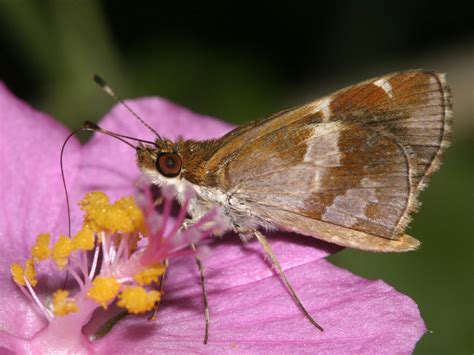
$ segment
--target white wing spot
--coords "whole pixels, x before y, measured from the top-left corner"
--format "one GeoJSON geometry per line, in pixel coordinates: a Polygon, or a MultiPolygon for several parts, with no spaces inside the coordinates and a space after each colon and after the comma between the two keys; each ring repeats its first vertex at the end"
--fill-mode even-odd
{"type": "Polygon", "coordinates": [[[345,227],[351,227],[358,223],[360,218],[361,220],[367,219],[365,210],[369,202],[377,203],[378,199],[376,194],[379,183],[368,178],[364,178],[361,182],[361,187],[366,187],[363,189],[356,188],[348,189],[344,195],[340,195],[335,198],[331,206],[328,207],[322,216],[323,220],[338,224],[345,227]]]}
{"type": "Polygon", "coordinates": [[[380,79],[373,82],[374,85],[383,89],[386,94],[391,98],[393,98],[392,87],[390,83],[389,84],[388,79],[380,79]]]}
{"type": "Polygon", "coordinates": [[[373,85],[377,86],[383,90],[391,99],[393,98],[392,87],[388,81],[388,79],[381,79],[374,81],[373,85]]]}
{"type": "Polygon", "coordinates": [[[321,182],[326,174],[328,168],[339,166],[341,158],[339,147],[339,136],[341,127],[339,122],[333,122],[329,123],[319,124],[314,125],[313,132],[307,142],[307,149],[303,160],[307,163],[311,163],[315,165],[313,180],[311,184],[310,191],[317,192],[322,190],[321,182]]]}
{"type": "Polygon", "coordinates": [[[321,112],[322,116],[322,122],[328,122],[332,113],[331,110],[330,106],[332,99],[329,97],[326,98],[320,101],[316,108],[316,112],[321,112]]]}

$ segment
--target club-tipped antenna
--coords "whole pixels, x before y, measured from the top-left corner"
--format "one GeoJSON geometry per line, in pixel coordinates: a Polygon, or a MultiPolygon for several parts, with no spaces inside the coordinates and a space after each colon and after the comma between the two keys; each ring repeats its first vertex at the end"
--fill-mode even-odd
{"type": "Polygon", "coordinates": [[[113,137],[130,146],[134,148],[134,150],[138,148],[125,140],[126,139],[137,141],[141,143],[146,143],[151,145],[155,145],[155,142],[150,141],[137,138],[112,132],[105,129],[90,121],[84,121],[82,130],[89,131],[97,132],[113,137]]]}
{"type": "Polygon", "coordinates": [[[94,73],[93,79],[101,88],[102,90],[121,104],[138,120],[148,129],[155,134],[158,139],[162,140],[162,137],[143,119],[134,111],[127,104],[122,98],[115,93],[112,89],[99,75],[95,74],[94,73]]]}

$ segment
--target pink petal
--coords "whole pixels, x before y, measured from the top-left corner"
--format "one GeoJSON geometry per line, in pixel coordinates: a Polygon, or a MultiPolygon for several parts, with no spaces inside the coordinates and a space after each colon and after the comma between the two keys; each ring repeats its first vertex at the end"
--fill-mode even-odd
{"type": "MultiPolygon", "coordinates": [[[[96,345],[103,351],[125,353],[130,352],[158,352],[162,353],[199,352],[219,353],[232,351],[257,353],[286,352],[333,354],[348,353],[411,353],[416,343],[426,330],[415,303],[409,298],[399,293],[381,281],[369,281],[358,277],[323,260],[306,263],[287,271],[287,275],[311,314],[323,325],[325,331],[321,333],[306,320],[276,276],[264,278],[257,282],[229,288],[225,284],[221,291],[217,284],[209,294],[211,318],[210,336],[208,345],[202,345],[204,326],[203,311],[200,290],[193,260],[183,261],[195,279],[192,291],[183,296],[169,291],[163,304],[157,321],[145,323],[141,318],[129,317],[96,345]]],[[[223,262],[219,272],[235,274],[234,269],[241,270],[240,266],[223,262]]],[[[169,277],[168,287],[174,287],[174,279],[169,277]]],[[[210,275],[209,284],[215,283],[210,275]]]]}
{"type": "MultiPolygon", "coordinates": [[[[214,237],[215,241],[211,244],[212,248],[208,257],[203,260],[206,269],[207,285],[210,292],[252,283],[273,275],[272,265],[263,254],[260,244],[255,239],[245,245],[237,235],[229,234],[222,238],[214,237]]],[[[332,244],[322,242],[313,238],[280,232],[279,235],[273,235],[269,237],[274,252],[277,256],[283,269],[291,269],[306,263],[323,258],[340,248],[332,244]]],[[[175,297],[184,297],[193,292],[187,285],[196,283],[198,279],[195,272],[196,267],[193,263],[191,271],[187,262],[183,263],[179,260],[171,260],[169,272],[169,282],[166,286],[167,291],[175,297]]]]}
{"type": "MultiPolygon", "coordinates": [[[[31,247],[31,243],[38,233],[47,231],[56,232],[66,232],[66,222],[61,215],[65,210],[65,201],[59,166],[59,157],[62,145],[69,132],[52,118],[35,110],[12,95],[4,85],[0,82],[0,106],[2,110],[0,133],[0,142],[1,146],[0,165],[2,169],[2,174],[0,182],[0,212],[2,217],[0,221],[0,237],[4,241],[2,251],[8,250],[8,258],[12,261],[12,255],[16,258],[31,247]]],[[[66,149],[65,170],[71,184],[77,172],[80,148],[78,141],[73,138],[66,149]]]]}
{"type": "MultiPolygon", "coordinates": [[[[16,285],[12,282],[9,270],[12,262],[22,262],[27,259],[34,239],[40,232],[67,233],[65,202],[59,167],[59,156],[62,145],[69,132],[50,117],[35,110],[12,95],[4,85],[0,82],[0,106],[2,110],[0,132],[0,165],[2,170],[0,184],[0,239],[2,243],[0,250],[0,298],[2,305],[2,315],[0,319],[0,328],[6,332],[25,337],[33,335],[44,324],[44,320],[19,291],[16,285]]],[[[66,151],[67,156],[65,167],[70,182],[73,182],[78,169],[80,146],[76,139],[72,139],[66,151]]]]}

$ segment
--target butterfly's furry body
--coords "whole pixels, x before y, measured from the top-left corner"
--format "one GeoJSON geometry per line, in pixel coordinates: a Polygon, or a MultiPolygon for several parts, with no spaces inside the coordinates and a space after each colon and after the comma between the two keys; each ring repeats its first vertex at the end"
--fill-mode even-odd
{"type": "Polygon", "coordinates": [[[261,228],[268,230],[273,230],[278,227],[270,221],[265,220],[251,211],[244,202],[235,197],[232,192],[224,192],[216,188],[195,185],[184,179],[176,178],[165,178],[158,173],[148,173],[152,183],[159,186],[165,186],[170,185],[174,187],[178,193],[177,199],[181,204],[185,199],[185,191],[192,190],[196,195],[189,201],[188,210],[191,217],[191,221],[198,220],[212,209],[217,209],[219,215],[218,217],[224,228],[239,233],[261,228]]]}

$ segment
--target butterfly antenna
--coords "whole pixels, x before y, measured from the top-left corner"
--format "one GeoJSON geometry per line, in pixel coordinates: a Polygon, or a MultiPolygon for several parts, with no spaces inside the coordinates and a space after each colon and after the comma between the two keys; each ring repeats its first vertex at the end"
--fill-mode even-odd
{"type": "MultiPolygon", "coordinates": [[[[65,177],[63,160],[64,152],[66,146],[70,139],[77,133],[83,129],[77,129],[69,134],[65,140],[62,146],[60,154],[60,164],[61,176],[64,190],[65,194],[67,213],[68,233],[68,237],[71,238],[71,216],[69,196],[65,177]]],[[[63,285],[63,289],[65,289],[68,281],[69,272],[67,270],[63,285]]]]}
{"type": "Polygon", "coordinates": [[[68,235],[70,239],[71,237],[71,219],[70,204],[68,191],[65,177],[63,160],[64,152],[66,146],[69,141],[74,135],[83,130],[82,128],[71,132],[65,140],[62,146],[60,154],[60,167],[63,186],[65,194],[66,204],[67,209],[68,231],[68,235]]]}
{"type": "Polygon", "coordinates": [[[148,129],[153,133],[162,141],[162,137],[143,119],[134,111],[127,104],[122,98],[115,93],[112,89],[99,75],[95,74],[94,73],[93,79],[99,86],[102,90],[121,104],[139,121],[148,129]]]}
{"type": "Polygon", "coordinates": [[[70,133],[65,140],[62,146],[60,154],[60,166],[62,182],[65,194],[66,204],[67,209],[68,229],[68,236],[71,237],[71,217],[69,196],[67,186],[64,170],[64,165],[63,161],[64,153],[66,146],[70,139],[74,136],[79,132],[84,131],[90,131],[97,132],[113,137],[126,144],[135,150],[138,148],[124,139],[129,139],[137,141],[154,145],[156,143],[149,141],[143,140],[135,138],[114,133],[109,131],[102,128],[96,124],[90,121],[85,121],[82,128],[76,130],[70,133]]]}
{"type": "Polygon", "coordinates": [[[112,137],[126,144],[135,149],[137,149],[138,148],[129,142],[125,140],[127,139],[137,141],[141,143],[145,143],[153,145],[155,145],[155,142],[145,140],[132,137],[115,133],[102,128],[93,122],[89,121],[85,121],[83,124],[82,130],[87,131],[89,131],[101,133],[112,137]]]}

